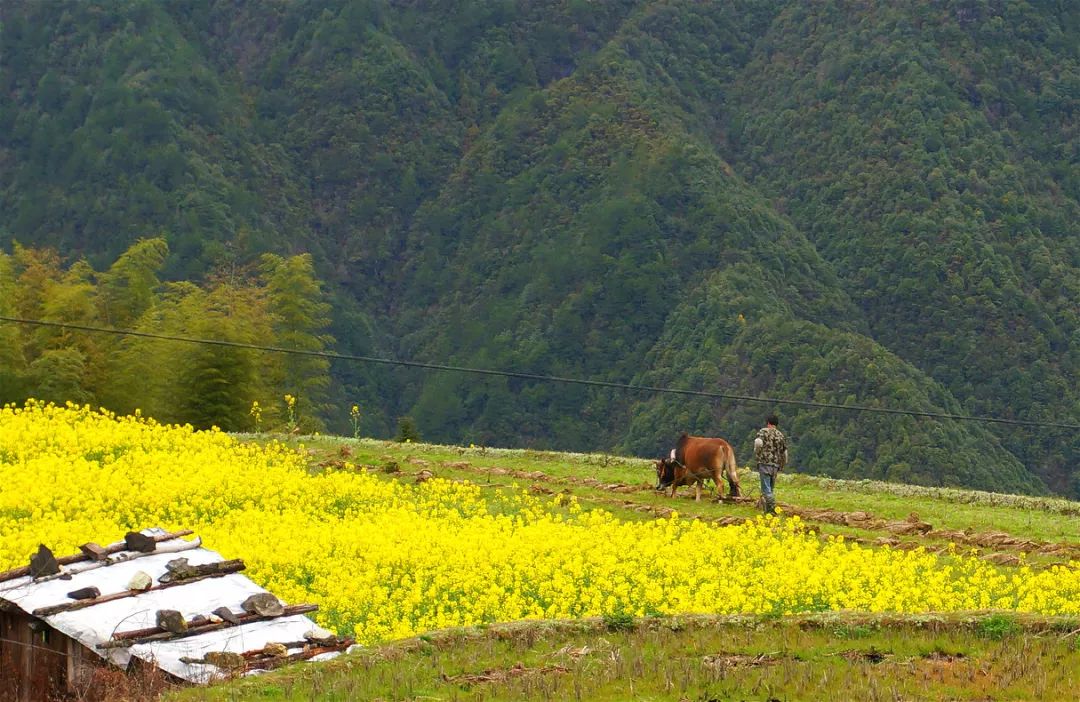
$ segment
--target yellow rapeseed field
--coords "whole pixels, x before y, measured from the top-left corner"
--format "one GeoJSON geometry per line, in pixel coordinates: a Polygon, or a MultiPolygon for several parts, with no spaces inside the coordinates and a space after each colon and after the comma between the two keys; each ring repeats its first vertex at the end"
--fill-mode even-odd
{"type": "Polygon", "coordinates": [[[1048,614],[1080,614],[1080,562],[1037,572],[1027,567],[999,568],[967,555],[865,548],[837,538],[823,540],[795,518],[749,520],[741,526],[719,527],[678,517],[628,524],[604,512],[539,500],[522,492],[486,499],[474,485],[432,480],[416,486],[384,481],[360,471],[342,470],[310,475],[300,454],[281,445],[256,446],[216,431],[205,432],[82,408],[32,404],[0,410],[0,570],[24,564],[40,542],[59,555],[75,552],[79,543],[119,541],[127,530],[154,526],[195,529],[209,548],[248,564],[247,575],[289,602],[317,602],[321,623],[367,644],[443,627],[528,618],[567,618],[608,614],[737,613],[789,613],[833,609],[884,612],[952,611],[989,608],[1048,614]]]}

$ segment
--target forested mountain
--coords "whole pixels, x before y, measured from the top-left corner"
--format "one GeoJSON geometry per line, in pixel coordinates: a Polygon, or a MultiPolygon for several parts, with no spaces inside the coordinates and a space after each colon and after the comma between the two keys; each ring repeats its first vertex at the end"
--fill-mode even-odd
{"type": "MultiPolygon", "coordinates": [[[[69,266],[83,258],[102,271],[138,240],[161,237],[169,243],[162,279],[214,282],[225,270],[266,277],[264,254],[311,253],[333,304],[331,332],[342,352],[728,393],[1065,423],[1080,423],[1080,11],[1072,3],[1007,0],[924,0],[907,3],[668,0],[414,3],[321,1],[49,2],[10,0],[0,10],[0,246],[55,247],[69,266]]],[[[680,430],[729,437],[743,463],[767,405],[640,394],[484,376],[336,364],[324,420],[343,430],[353,401],[363,405],[363,431],[390,436],[398,417],[411,415],[424,439],[655,454],[667,448],[680,430]]],[[[1080,439],[1075,431],[790,407],[781,411],[797,468],[822,474],[1080,496],[1080,439]]]]}

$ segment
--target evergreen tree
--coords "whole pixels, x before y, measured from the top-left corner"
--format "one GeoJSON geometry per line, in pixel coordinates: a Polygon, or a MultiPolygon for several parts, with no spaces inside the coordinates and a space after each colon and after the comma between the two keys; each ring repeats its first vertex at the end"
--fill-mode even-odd
{"type": "MultiPolygon", "coordinates": [[[[22,355],[27,364],[25,392],[50,401],[96,402],[96,389],[105,383],[103,342],[84,332],[49,326],[28,326],[20,331],[22,355]]],[[[18,274],[11,299],[20,317],[28,319],[88,325],[97,323],[95,282],[93,269],[81,259],[64,272],[57,252],[50,249],[32,249],[15,244],[13,258],[18,274]]]]}
{"type": "MultiPolygon", "coordinates": [[[[54,249],[31,249],[15,243],[13,247],[12,259],[16,278],[12,299],[14,308],[18,316],[27,319],[42,319],[44,308],[52,287],[63,275],[59,257],[54,249]]],[[[33,362],[41,353],[43,349],[55,332],[33,327],[24,327],[20,330],[26,362],[33,362]]]]}
{"type": "Polygon", "coordinates": [[[130,246],[110,267],[108,271],[100,276],[100,294],[104,320],[108,325],[126,330],[148,309],[154,304],[160,281],[158,277],[169,253],[168,246],[164,238],[140,239],[130,246]]]}
{"type": "Polygon", "coordinates": [[[95,398],[87,388],[88,365],[84,354],[74,347],[47,349],[30,364],[29,373],[29,383],[33,389],[32,394],[36,399],[61,404],[69,401],[78,404],[93,403],[95,398]]]}
{"type": "MultiPolygon", "coordinates": [[[[42,358],[36,359],[32,367],[35,371],[35,386],[47,385],[57,391],[65,387],[72,397],[56,397],[51,399],[98,403],[100,391],[107,385],[106,364],[108,349],[116,342],[114,338],[86,331],[61,328],[42,327],[35,332],[43,349],[42,358]],[[62,373],[65,379],[62,384],[49,378],[49,373],[62,373]],[[51,353],[52,359],[43,366],[38,362],[51,353]]],[[[87,326],[98,326],[101,321],[98,315],[97,290],[94,271],[85,260],[78,260],[48,287],[39,318],[43,320],[87,326]]]]}
{"type": "Polygon", "coordinates": [[[394,440],[401,443],[411,442],[413,443],[421,441],[419,430],[415,421],[411,416],[403,416],[398,419],[397,432],[394,440]]]}
{"type": "MultiPolygon", "coordinates": [[[[306,254],[285,258],[269,254],[261,258],[261,272],[266,291],[268,312],[272,320],[272,337],[279,346],[289,349],[317,352],[325,350],[334,340],[326,331],[329,325],[329,304],[325,302],[321,284],[315,274],[312,256],[306,254]]],[[[292,395],[296,397],[298,415],[305,418],[304,430],[321,430],[323,426],[321,416],[327,412],[327,391],[330,380],[330,363],[328,359],[315,356],[292,354],[277,354],[267,359],[270,366],[269,378],[277,396],[292,395]]]]}
{"type": "MultiPolygon", "coordinates": [[[[23,399],[23,389],[25,381],[26,367],[19,325],[15,323],[0,321],[0,405],[23,399]]],[[[12,258],[4,252],[0,252],[0,315],[11,317],[17,316],[14,272],[12,258]]]]}
{"type": "MultiPolygon", "coordinates": [[[[176,413],[178,420],[200,428],[216,426],[226,431],[241,431],[248,428],[250,421],[248,413],[252,400],[264,396],[264,386],[260,378],[258,352],[250,349],[202,344],[186,344],[177,362],[177,376],[174,397],[178,398],[176,413]]],[[[249,344],[268,339],[265,308],[258,290],[220,283],[211,292],[191,291],[178,307],[184,314],[178,321],[183,326],[185,335],[196,338],[249,344]]]]}

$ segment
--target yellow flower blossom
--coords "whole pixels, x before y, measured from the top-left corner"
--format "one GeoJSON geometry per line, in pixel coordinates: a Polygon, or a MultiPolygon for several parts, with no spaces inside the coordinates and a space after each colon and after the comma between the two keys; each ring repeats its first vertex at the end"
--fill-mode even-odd
{"type": "Polygon", "coordinates": [[[42,542],[59,554],[75,553],[80,543],[119,541],[127,530],[154,526],[195,529],[207,545],[227,558],[244,558],[247,575],[288,602],[316,602],[320,624],[369,644],[433,629],[529,618],[576,618],[623,611],[637,615],[692,613],[789,613],[839,609],[872,612],[923,612],[991,608],[1032,613],[1080,615],[1080,562],[1039,571],[1026,565],[1006,570],[954,549],[944,554],[867,548],[838,537],[822,539],[797,518],[758,518],[725,528],[679,517],[627,523],[602,510],[583,510],[574,499],[548,502],[520,490],[492,494],[474,485],[435,479],[419,484],[400,483],[355,470],[307,472],[303,453],[276,443],[259,447],[217,431],[202,431],[70,405],[31,404],[0,409],[0,570],[21,566],[42,542]]]}

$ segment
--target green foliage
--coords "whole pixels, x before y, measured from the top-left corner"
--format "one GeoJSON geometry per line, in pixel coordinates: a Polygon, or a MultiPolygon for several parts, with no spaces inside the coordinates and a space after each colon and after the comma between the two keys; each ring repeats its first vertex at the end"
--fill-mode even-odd
{"type": "MultiPolygon", "coordinates": [[[[261,260],[261,270],[265,283],[268,312],[272,318],[272,333],[281,348],[317,353],[324,351],[334,341],[333,337],[325,333],[330,321],[328,316],[330,307],[324,300],[321,284],[315,274],[312,257],[307,254],[285,258],[267,253],[261,260]]],[[[329,413],[326,400],[329,383],[330,362],[326,358],[312,355],[284,354],[273,359],[269,378],[273,394],[280,395],[290,391],[297,396],[299,405],[295,411],[308,419],[304,427],[309,430],[320,430],[324,428],[320,416],[329,413]]]]}
{"type": "Polygon", "coordinates": [[[28,385],[33,388],[32,395],[37,399],[60,404],[69,401],[81,404],[89,402],[92,398],[91,394],[85,389],[87,369],[86,357],[74,347],[66,349],[50,349],[45,351],[29,365],[28,385]]]}
{"type": "MultiPolygon", "coordinates": [[[[25,397],[24,383],[26,379],[26,364],[20,339],[20,330],[18,326],[8,323],[0,323],[0,404],[17,401],[25,397]]],[[[16,281],[11,256],[0,251],[0,316],[18,316],[18,311],[15,304],[16,298],[16,281]]]]}
{"type": "Polygon", "coordinates": [[[207,244],[231,239],[241,224],[254,222],[253,197],[239,171],[241,160],[249,161],[255,154],[243,140],[238,110],[198,50],[187,42],[161,5],[141,2],[44,4],[15,2],[1,30],[4,50],[3,80],[12,105],[1,116],[0,149],[19,156],[0,180],[0,201],[12,215],[12,235],[25,241],[44,242],[70,252],[94,254],[94,261],[111,260],[146,232],[169,231],[174,253],[173,270],[204,270],[212,261],[214,247],[207,244]],[[239,148],[222,155],[222,141],[239,148]],[[39,194],[33,198],[19,197],[30,190],[39,194]]]}
{"type": "Polygon", "coordinates": [[[400,443],[413,442],[420,442],[420,434],[415,420],[412,417],[406,416],[398,418],[397,433],[394,440],[400,443]]]}
{"type": "Polygon", "coordinates": [[[137,241],[116,260],[100,280],[103,316],[111,326],[122,329],[129,328],[154,303],[160,282],[158,275],[168,255],[168,246],[163,237],[137,241]]]}
{"type": "Polygon", "coordinates": [[[979,620],[976,625],[976,631],[981,637],[997,641],[1013,636],[1021,632],[1021,627],[1014,616],[1002,614],[993,614],[985,617],[979,620]]]}
{"type": "Polygon", "coordinates": [[[620,609],[603,614],[601,618],[602,623],[607,630],[612,632],[623,631],[633,631],[636,627],[636,623],[633,614],[620,609]]]}
{"type": "MultiPolygon", "coordinates": [[[[258,352],[244,348],[200,345],[186,349],[178,364],[175,391],[168,393],[177,400],[172,413],[179,421],[203,428],[215,425],[226,431],[240,431],[248,427],[250,408],[249,397],[259,397],[258,352]]],[[[184,319],[186,334],[198,338],[243,343],[255,343],[259,337],[259,322],[252,313],[257,307],[244,299],[252,293],[222,284],[208,294],[194,293],[181,303],[194,316],[184,319]]]]}
{"type": "MultiPolygon", "coordinates": [[[[201,314],[221,338],[274,340],[294,350],[324,351],[335,336],[350,353],[750,395],[1047,421],[1080,422],[1080,178],[1076,113],[1080,102],[1080,19],[1068,3],[967,2],[849,5],[832,2],[468,2],[439,6],[367,2],[14,2],[4,9],[0,118],[0,245],[12,245],[7,274],[0,260],[0,309],[23,315],[192,334],[201,314]],[[84,266],[13,242],[55,247],[84,266]]],[[[362,404],[365,435],[392,437],[397,416],[414,416],[432,440],[658,454],[683,430],[726,436],[744,458],[766,405],[674,399],[520,380],[341,364],[310,356],[198,358],[175,343],[87,338],[2,325],[0,343],[0,400],[33,392],[46,366],[64,369],[64,384],[49,391],[167,415],[251,421],[221,392],[204,407],[176,407],[177,377],[212,388],[236,381],[244,410],[261,398],[269,427],[283,425],[277,397],[293,393],[306,429],[350,430],[347,407],[362,404]]],[[[1080,439],[1065,432],[794,408],[784,416],[795,468],[830,475],[1080,496],[1080,439]]]]}
{"type": "MultiPolygon", "coordinates": [[[[250,427],[252,400],[279,396],[284,385],[309,401],[321,399],[329,382],[328,365],[323,358],[310,363],[291,363],[293,356],[266,353],[227,344],[257,344],[318,351],[333,339],[320,333],[327,323],[327,306],[321,299],[321,287],[307,256],[266,259],[264,278],[221,274],[202,287],[189,283],[160,284],[155,274],[169,251],[162,239],[138,241],[102,274],[80,259],[65,269],[55,252],[16,246],[14,256],[0,255],[1,313],[35,319],[102,327],[124,321],[123,327],[147,334],[215,340],[226,344],[212,346],[134,336],[104,335],[52,327],[0,325],[0,337],[8,341],[0,351],[0,392],[7,402],[30,396],[59,403],[68,401],[101,405],[122,412],[140,411],[159,420],[236,431],[250,427]]],[[[323,426],[314,408],[305,405],[296,409],[302,429],[311,430],[323,426]]],[[[282,419],[267,411],[272,426],[282,419]]]]}
{"type": "MultiPolygon", "coordinates": [[[[1077,29],[1065,16],[1026,2],[998,6],[966,4],[883,9],[855,20],[835,12],[816,12],[814,32],[805,32],[806,9],[779,16],[772,30],[788,40],[774,43],[752,61],[732,94],[745,113],[733,135],[733,160],[758,183],[783,199],[794,220],[807,222],[806,231],[864,311],[873,338],[941,384],[971,413],[999,414],[1038,421],[1048,417],[1048,406],[1075,420],[1078,403],[1075,384],[1066,381],[1079,368],[1066,340],[1076,329],[1080,290],[1076,285],[1078,189],[1066,163],[1079,142],[1070,117],[1077,103],[1040,113],[1033,107],[1039,95],[1057,91],[1077,74],[1077,51],[1056,48],[1077,29]],[[796,73],[783,68],[793,63],[812,68],[796,73]],[[915,22],[926,31],[908,31],[915,22]]],[[[998,432],[1003,444],[1052,488],[1063,490],[1076,447],[1048,436],[1007,430],[998,432]]]]}
{"type": "Polygon", "coordinates": [[[840,639],[860,640],[875,637],[879,632],[881,627],[875,623],[867,624],[853,624],[842,623],[835,627],[832,631],[833,636],[840,639]]]}

